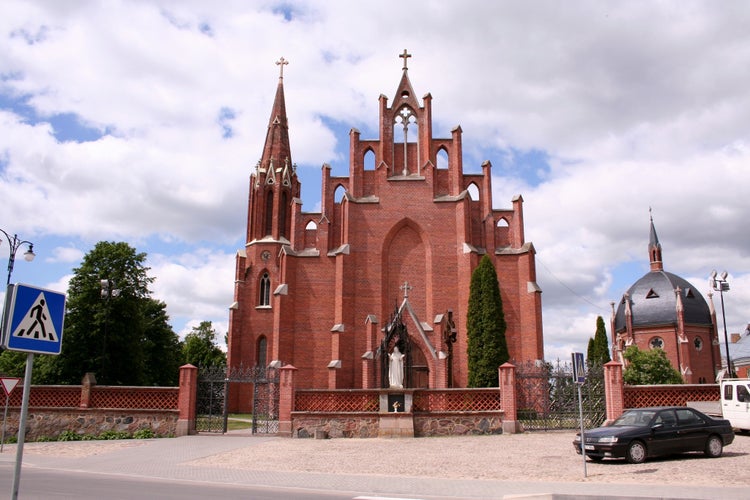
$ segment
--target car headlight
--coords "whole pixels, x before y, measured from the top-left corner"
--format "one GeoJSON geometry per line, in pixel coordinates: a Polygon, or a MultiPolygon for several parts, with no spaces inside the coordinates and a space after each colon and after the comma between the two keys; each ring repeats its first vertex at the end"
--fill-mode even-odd
{"type": "Polygon", "coordinates": [[[598,440],[599,443],[615,443],[619,440],[617,436],[606,436],[604,437],[600,437],[598,440]]]}

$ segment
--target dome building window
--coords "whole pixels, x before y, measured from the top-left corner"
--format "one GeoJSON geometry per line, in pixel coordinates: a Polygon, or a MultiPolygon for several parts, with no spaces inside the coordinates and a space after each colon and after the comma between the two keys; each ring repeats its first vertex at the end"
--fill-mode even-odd
{"type": "Polygon", "coordinates": [[[663,349],[664,345],[664,340],[660,337],[655,337],[650,340],[649,345],[652,349],[663,349]]]}
{"type": "Polygon", "coordinates": [[[697,351],[701,351],[703,347],[703,341],[700,337],[696,337],[693,342],[694,344],[694,346],[697,351]]]}

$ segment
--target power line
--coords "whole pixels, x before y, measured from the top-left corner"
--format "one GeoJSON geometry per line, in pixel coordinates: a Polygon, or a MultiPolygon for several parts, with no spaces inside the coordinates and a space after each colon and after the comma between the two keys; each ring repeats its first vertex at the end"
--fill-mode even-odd
{"type": "Polygon", "coordinates": [[[536,259],[549,274],[566,289],[573,295],[592,306],[598,309],[606,310],[609,308],[600,306],[592,302],[585,297],[577,293],[554,274],[544,263],[537,254],[536,259]]]}

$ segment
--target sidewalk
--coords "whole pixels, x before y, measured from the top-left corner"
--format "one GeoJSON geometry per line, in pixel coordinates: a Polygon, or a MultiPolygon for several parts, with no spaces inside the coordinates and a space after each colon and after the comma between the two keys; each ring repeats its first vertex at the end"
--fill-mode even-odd
{"type": "MultiPolygon", "coordinates": [[[[587,465],[588,477],[583,478],[583,461],[572,451],[572,433],[536,433],[519,435],[397,440],[367,439],[307,440],[239,435],[201,435],[170,439],[29,443],[24,446],[24,467],[82,471],[133,477],[229,484],[247,484],[277,487],[346,491],[375,495],[433,496],[463,498],[501,499],[516,495],[547,494],[606,497],[627,492],[629,498],[748,499],[748,488],[737,485],[721,487],[722,478],[708,477],[703,483],[687,484],[678,478],[678,484],[665,484],[674,480],[674,470],[694,476],[707,467],[734,470],[740,484],[749,484],[747,469],[750,436],[737,436],[740,446],[731,445],[719,460],[696,457],[649,462],[640,466],[611,463],[587,465]],[[531,462],[524,475],[512,470],[510,462],[527,461],[531,462]],[[476,477],[479,469],[489,470],[485,477],[476,477]],[[505,469],[510,478],[496,480],[492,477],[505,477],[501,469],[505,469]],[[501,463],[501,456],[509,457],[507,463],[501,463]],[[542,445],[542,454],[534,450],[542,445]]],[[[0,457],[0,466],[15,463],[15,445],[7,445],[0,457]]]]}

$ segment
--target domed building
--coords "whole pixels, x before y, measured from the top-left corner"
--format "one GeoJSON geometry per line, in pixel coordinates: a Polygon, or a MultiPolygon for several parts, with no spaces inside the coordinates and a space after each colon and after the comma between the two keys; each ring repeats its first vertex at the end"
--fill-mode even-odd
{"type": "Polygon", "coordinates": [[[651,218],[649,247],[650,271],[634,283],[622,297],[616,311],[613,303],[612,329],[613,335],[613,359],[624,363],[623,354],[626,348],[634,344],[641,350],[660,348],[664,350],[673,367],[679,370],[685,383],[713,383],[717,372],[722,368],[716,324],[716,317],[712,302],[708,303],[694,286],[686,280],[672,273],[664,271],[661,246],[651,218]]]}

